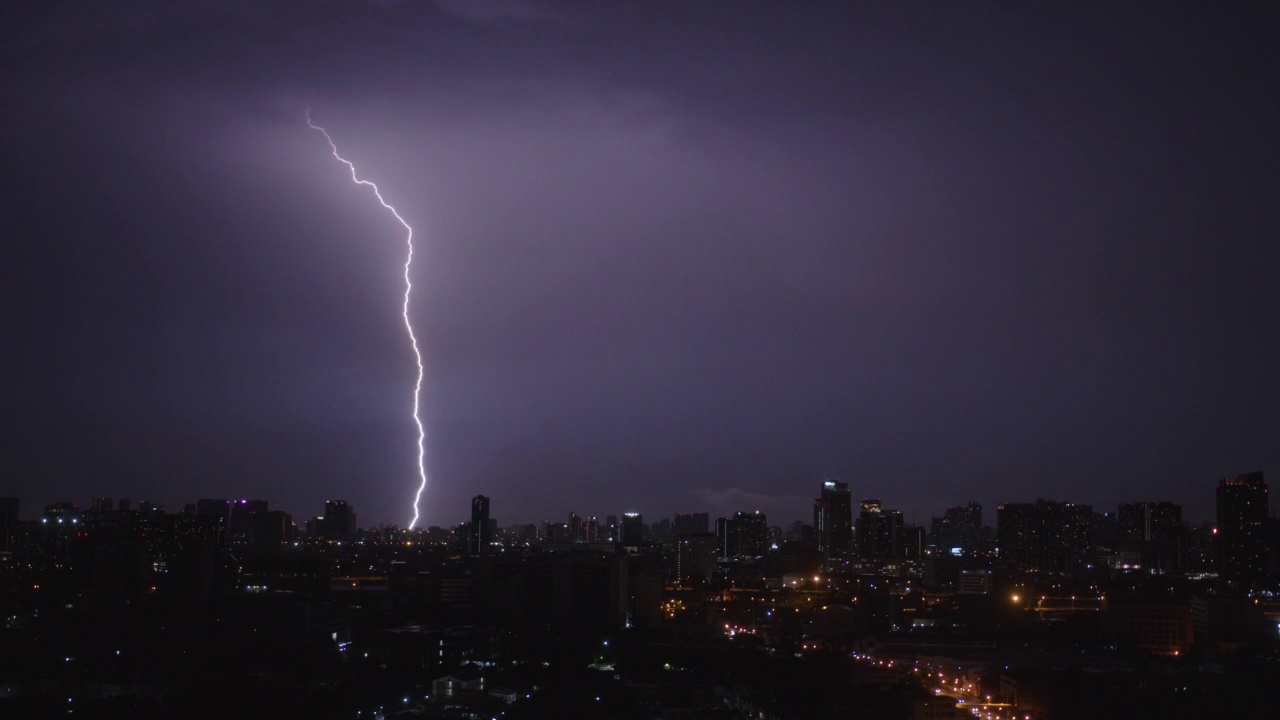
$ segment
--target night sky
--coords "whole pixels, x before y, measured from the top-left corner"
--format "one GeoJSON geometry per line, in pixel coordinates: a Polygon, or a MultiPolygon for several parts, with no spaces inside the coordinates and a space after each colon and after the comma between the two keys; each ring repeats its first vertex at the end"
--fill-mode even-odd
{"type": "Polygon", "coordinates": [[[775,525],[808,518],[822,478],[834,477],[923,523],[949,505],[978,500],[993,523],[996,503],[1048,497],[1113,510],[1121,500],[1175,500],[1192,521],[1211,517],[1216,479],[1252,469],[1280,474],[1280,53],[1274,17],[1170,3],[912,3],[320,1],[21,2],[0,12],[0,140],[4,161],[0,279],[0,495],[19,495],[25,517],[51,502],[109,495],[161,501],[172,511],[199,497],[260,497],[298,517],[318,514],[329,497],[350,500],[364,524],[409,522],[417,476],[410,396],[415,370],[400,316],[404,233],[305,124],[304,107],[417,231],[412,313],[428,364],[423,398],[431,482],[421,504],[425,524],[452,524],[468,516],[470,495],[488,494],[500,524],[639,510],[651,521],[675,512],[765,510],[775,525]]]}

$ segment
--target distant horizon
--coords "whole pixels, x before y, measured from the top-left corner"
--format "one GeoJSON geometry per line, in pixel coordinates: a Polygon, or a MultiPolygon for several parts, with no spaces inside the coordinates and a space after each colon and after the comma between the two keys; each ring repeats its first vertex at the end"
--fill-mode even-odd
{"type": "MultiPolygon", "coordinates": [[[[961,507],[975,501],[981,505],[984,525],[996,527],[995,509],[1002,503],[1030,503],[1041,500],[1087,505],[1095,512],[1117,512],[1119,505],[1143,502],[1172,502],[1182,508],[1184,523],[1197,526],[1216,522],[1216,514],[1202,515],[1197,520],[1188,511],[1187,505],[1171,498],[1149,497],[1117,501],[1113,506],[1103,506],[1077,498],[1059,497],[1046,493],[1015,499],[1008,499],[987,503],[972,498],[940,505],[923,519],[914,518],[890,498],[882,495],[852,493],[853,517],[858,515],[858,503],[865,499],[881,499],[886,510],[902,510],[906,524],[922,526],[929,532],[931,519],[941,516],[948,508],[961,507]]],[[[640,512],[647,526],[679,514],[705,512],[713,524],[716,518],[732,516],[735,512],[765,512],[769,526],[787,529],[797,521],[812,525],[812,503],[820,493],[821,483],[834,478],[815,480],[815,494],[809,501],[808,514],[778,522],[775,515],[761,508],[744,506],[730,511],[717,511],[694,508],[652,514],[641,508],[630,507],[602,512],[584,511],[566,507],[561,517],[547,517],[532,519],[503,520],[501,497],[479,491],[471,496],[484,495],[497,503],[491,507],[492,519],[497,520],[500,527],[568,521],[569,514],[575,512],[584,519],[595,517],[602,522],[610,513],[620,518],[627,512],[640,512]]],[[[114,510],[121,499],[129,498],[131,510],[137,510],[139,501],[153,502],[162,506],[166,514],[181,514],[185,505],[197,503],[200,499],[261,500],[268,502],[268,510],[282,510],[268,497],[206,494],[172,503],[158,501],[152,498],[123,495],[99,495],[90,497],[83,502],[66,498],[40,503],[18,496],[7,495],[2,497],[19,497],[19,520],[38,520],[43,509],[61,502],[72,502],[83,511],[89,509],[96,498],[110,496],[114,510]]],[[[349,497],[335,497],[318,501],[318,512],[302,514],[284,508],[296,524],[323,515],[325,501],[342,500],[350,503],[357,517],[357,524],[363,529],[394,527],[406,530],[408,525],[386,520],[366,525],[358,502],[349,497]]],[[[423,522],[416,529],[435,527],[450,529],[469,521],[469,505],[460,508],[455,522],[423,522]]],[[[1264,470],[1252,470],[1215,478],[1208,486],[1208,503],[1212,509],[1216,501],[1214,491],[1219,480],[1260,471],[1264,470]]],[[[1277,502],[1268,485],[1269,513],[1274,516],[1277,502]]]]}

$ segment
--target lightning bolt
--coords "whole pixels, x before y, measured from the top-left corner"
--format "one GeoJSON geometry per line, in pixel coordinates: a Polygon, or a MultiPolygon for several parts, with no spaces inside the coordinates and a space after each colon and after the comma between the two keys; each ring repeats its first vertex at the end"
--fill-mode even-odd
{"type": "Polygon", "coordinates": [[[425,428],[420,416],[420,397],[424,376],[423,358],[410,320],[409,307],[412,286],[410,272],[414,251],[412,227],[405,221],[392,205],[386,202],[375,183],[358,178],[354,164],[340,155],[334,141],[324,128],[313,123],[309,106],[306,111],[306,120],[309,127],[323,134],[331,149],[333,157],[345,165],[350,171],[352,180],[357,184],[371,188],[380,205],[390,212],[406,231],[407,256],[404,265],[405,290],[403,297],[402,316],[414,355],[417,367],[417,375],[413,397],[413,419],[418,431],[417,447],[418,451],[418,467],[420,482],[413,503],[413,519],[408,527],[412,530],[419,520],[418,505],[427,483],[427,476],[425,464],[425,428]]]}

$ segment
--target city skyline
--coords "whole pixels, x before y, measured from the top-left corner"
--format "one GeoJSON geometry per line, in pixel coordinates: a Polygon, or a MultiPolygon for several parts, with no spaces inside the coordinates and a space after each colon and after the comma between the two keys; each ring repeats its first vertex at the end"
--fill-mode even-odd
{"type": "MultiPolygon", "coordinates": [[[[576,507],[570,498],[559,515],[538,517],[520,515],[518,510],[510,515],[490,515],[492,496],[479,494],[469,500],[470,510],[460,509],[455,520],[421,525],[418,529],[433,527],[448,529],[465,526],[474,531],[479,516],[487,524],[491,518],[503,528],[591,519],[603,522],[606,517],[632,515],[670,521],[690,514],[723,519],[742,513],[762,513],[771,519],[770,526],[787,530],[796,523],[808,524],[815,533],[814,542],[819,549],[850,550],[850,537],[834,542],[822,530],[824,523],[845,512],[845,534],[851,533],[858,517],[857,505],[870,503],[887,511],[902,513],[899,498],[870,495],[858,496],[846,483],[830,478],[817,481],[815,494],[806,501],[806,507],[794,517],[783,514],[772,514],[756,506],[734,505],[732,498],[721,503],[721,507],[734,509],[719,511],[689,506],[666,512],[633,507],[596,509],[576,507]],[[831,503],[841,492],[845,493],[844,510],[834,508],[831,503]]],[[[1002,499],[990,504],[971,500],[938,504],[921,516],[901,514],[906,525],[923,527],[930,535],[930,544],[937,529],[930,524],[976,506],[986,526],[996,528],[996,511],[1005,505],[1031,505],[1045,501],[1090,508],[1095,514],[1106,513],[1122,520],[1125,507],[1172,505],[1179,510],[1179,522],[1189,527],[1222,524],[1221,496],[1224,485],[1247,481],[1264,484],[1265,471],[1234,473],[1204,484],[1211,497],[1210,513],[1203,518],[1187,512],[1185,505],[1167,498],[1129,498],[1110,505],[1095,503],[1083,498],[1069,498],[1043,494],[1002,499]]],[[[78,499],[38,502],[17,498],[21,509],[18,515],[23,520],[37,519],[46,508],[68,503],[85,510],[98,507],[99,502],[128,503],[133,510],[143,503],[167,513],[198,512],[199,503],[210,502],[209,497],[186,499],[173,503],[158,502],[154,499],[98,494],[81,503],[78,499]]],[[[346,499],[330,498],[316,506],[321,512],[297,512],[292,508],[285,511],[299,524],[313,519],[326,517],[334,504],[347,507],[346,499]]],[[[1275,518],[1274,496],[1264,494],[1261,509],[1254,504],[1254,518],[1275,518]]],[[[272,499],[259,497],[236,499],[212,493],[220,502],[224,501],[233,506],[246,503],[270,503],[272,499]]],[[[405,524],[377,522],[365,523],[353,505],[361,528],[397,527],[408,530],[405,524]]]]}
{"type": "Polygon", "coordinates": [[[416,369],[404,336],[404,228],[361,191],[305,118],[306,107],[416,233],[411,314],[421,337],[428,483],[419,506],[426,525],[456,523],[477,493],[538,519],[557,515],[566,496],[583,512],[753,511],[810,521],[814,484],[832,477],[924,524],[941,506],[1052,498],[1104,507],[1142,499],[1175,501],[1189,518],[1212,518],[1215,479],[1280,466],[1279,305],[1273,302],[1277,248],[1275,63],[1268,20],[1251,9],[1138,8],[1099,3],[1034,8],[932,4],[876,8],[850,3],[589,3],[530,0],[358,3],[230,2],[211,7],[140,4],[18,7],[0,37],[1,138],[14,188],[0,202],[13,249],[0,271],[4,299],[0,492],[31,504],[92,497],[105,487],[171,504],[212,494],[267,498],[294,513],[342,497],[372,523],[407,524],[419,479],[411,401],[416,369]]]}

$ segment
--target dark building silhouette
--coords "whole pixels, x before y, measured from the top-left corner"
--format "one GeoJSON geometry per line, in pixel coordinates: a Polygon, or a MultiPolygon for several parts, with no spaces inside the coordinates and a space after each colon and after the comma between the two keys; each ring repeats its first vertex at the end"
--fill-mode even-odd
{"type": "Polygon", "coordinates": [[[1023,572],[1070,573],[1083,569],[1089,558],[1091,550],[1090,536],[1093,511],[1091,506],[1038,499],[1035,503],[1004,503],[997,507],[998,545],[1001,564],[1007,569],[1023,572]]]}
{"type": "Polygon", "coordinates": [[[490,499],[486,496],[478,495],[472,498],[471,509],[471,519],[469,527],[468,549],[471,554],[478,555],[486,553],[492,540],[490,532],[490,499]]]}
{"type": "Polygon", "coordinates": [[[858,553],[863,560],[872,561],[880,561],[903,557],[904,521],[901,511],[883,509],[881,499],[864,499],[861,504],[856,530],[856,541],[858,553]]]}
{"type": "Polygon", "coordinates": [[[709,580],[714,573],[718,551],[718,540],[712,533],[697,534],[681,535],[675,542],[675,571],[677,582],[684,582],[691,579],[709,580]]]}
{"type": "Polygon", "coordinates": [[[707,513],[678,513],[674,516],[673,529],[674,534],[678,536],[707,534],[710,532],[709,517],[707,513]]]}
{"type": "Polygon", "coordinates": [[[1261,471],[1221,479],[1218,484],[1216,492],[1218,554],[1219,573],[1225,579],[1243,582],[1260,580],[1269,573],[1269,552],[1266,534],[1268,521],[1268,488],[1261,471]]]}
{"type": "Polygon", "coordinates": [[[230,512],[231,501],[226,499],[199,499],[195,506],[195,514],[201,517],[220,518],[224,524],[228,521],[230,512]]]}
{"type": "Polygon", "coordinates": [[[735,539],[732,535],[731,530],[732,522],[730,518],[725,517],[721,517],[716,520],[715,532],[718,557],[724,559],[731,557],[736,553],[736,547],[732,544],[735,539]]]}
{"type": "Polygon", "coordinates": [[[958,549],[960,554],[971,555],[977,552],[981,545],[983,533],[982,526],[982,508],[980,504],[971,502],[967,505],[948,508],[941,517],[932,518],[931,541],[942,552],[947,553],[958,549]]]}
{"type": "Polygon", "coordinates": [[[623,517],[621,529],[621,541],[624,546],[638,546],[643,543],[644,535],[644,529],[643,518],[640,513],[632,512],[626,512],[623,517]]]}
{"type": "Polygon", "coordinates": [[[927,539],[927,534],[924,528],[918,525],[908,525],[903,527],[898,546],[899,557],[907,559],[919,559],[924,556],[927,539]]]}
{"type": "Polygon", "coordinates": [[[255,545],[266,547],[278,546],[293,539],[294,528],[291,516],[287,513],[280,511],[269,511],[252,514],[249,518],[249,526],[250,538],[255,545]]]}
{"type": "Polygon", "coordinates": [[[59,502],[46,506],[42,519],[46,523],[52,525],[72,524],[77,523],[80,513],[78,505],[70,502],[59,502]]]}
{"type": "Polygon", "coordinates": [[[349,537],[355,534],[357,527],[356,512],[345,500],[330,500],[325,503],[325,512],[321,525],[321,535],[328,538],[338,539],[349,537]]]}
{"type": "Polygon", "coordinates": [[[232,501],[229,513],[228,525],[231,539],[248,539],[251,535],[251,516],[267,513],[269,504],[264,500],[243,500],[232,501]]]}
{"type": "Polygon", "coordinates": [[[17,531],[19,508],[19,499],[11,497],[0,498],[0,552],[11,552],[14,545],[14,537],[17,531]]]}
{"type": "MultiPolygon", "coordinates": [[[[556,522],[544,522],[543,527],[542,536],[546,543],[555,545],[558,544],[564,544],[573,542],[569,527],[566,523],[556,522]]],[[[465,530],[468,537],[471,537],[471,530],[469,524],[465,530]]]]}
{"type": "Polygon", "coordinates": [[[738,512],[731,518],[718,518],[716,525],[716,544],[718,556],[725,559],[734,558],[748,558],[763,557],[769,548],[769,531],[765,514],[757,511],[752,513],[738,512]]]}
{"type": "Polygon", "coordinates": [[[479,561],[474,577],[461,577],[464,582],[451,593],[446,585],[438,592],[441,602],[468,609],[472,617],[484,618],[510,626],[548,623],[560,627],[604,629],[623,627],[633,606],[628,559],[620,557],[606,557],[585,553],[558,553],[535,558],[511,558],[492,556],[479,561]]]}
{"type": "Polygon", "coordinates": [[[853,526],[851,496],[848,484],[834,481],[824,481],[820,497],[815,500],[814,509],[814,531],[819,551],[828,555],[836,555],[847,552],[851,549],[853,540],[853,526]]]}
{"type": "Polygon", "coordinates": [[[1117,516],[1120,549],[1129,557],[1137,555],[1141,568],[1156,572],[1181,572],[1183,568],[1181,540],[1182,510],[1180,506],[1170,502],[1138,502],[1121,504],[1117,516]]]}
{"type": "Polygon", "coordinates": [[[737,555],[741,557],[762,557],[766,554],[769,544],[769,532],[765,514],[759,511],[753,513],[741,512],[736,513],[733,519],[733,531],[736,535],[737,555]]]}

